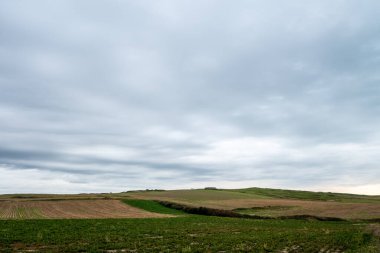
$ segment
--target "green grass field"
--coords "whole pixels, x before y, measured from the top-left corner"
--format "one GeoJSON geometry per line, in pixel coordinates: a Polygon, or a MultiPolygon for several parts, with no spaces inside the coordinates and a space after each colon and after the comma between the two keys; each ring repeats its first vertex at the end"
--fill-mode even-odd
{"type": "Polygon", "coordinates": [[[291,209],[295,209],[297,207],[289,206],[271,206],[267,207],[263,207],[247,208],[239,208],[232,210],[241,214],[250,214],[255,215],[273,217],[278,216],[280,215],[274,215],[275,213],[280,214],[284,211],[291,209]]]}
{"type": "Polygon", "coordinates": [[[166,214],[178,215],[182,215],[187,214],[181,211],[165,207],[154,201],[150,200],[126,199],[127,200],[125,200],[123,200],[123,202],[131,206],[145,210],[150,212],[166,214]]]}
{"type": "Polygon", "coordinates": [[[290,220],[286,221],[250,220],[243,219],[197,216],[193,215],[186,217],[155,219],[110,219],[88,220],[54,220],[0,221],[0,246],[1,252],[28,251],[35,250],[49,252],[177,252],[370,252],[378,252],[378,242],[376,238],[365,231],[366,224],[355,224],[343,222],[317,222],[290,220]]]}

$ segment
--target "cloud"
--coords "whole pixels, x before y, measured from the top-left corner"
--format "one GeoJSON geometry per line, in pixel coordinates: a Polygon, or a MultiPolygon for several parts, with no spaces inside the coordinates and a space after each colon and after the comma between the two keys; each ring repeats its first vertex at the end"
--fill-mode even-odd
{"type": "Polygon", "coordinates": [[[122,191],[130,189],[200,187],[214,185],[220,187],[241,187],[256,186],[346,191],[360,193],[378,194],[380,140],[380,91],[378,70],[380,62],[379,4],[376,0],[360,4],[353,1],[321,1],[309,4],[297,0],[284,3],[269,1],[243,1],[236,3],[225,1],[196,2],[192,1],[108,1],[58,1],[52,2],[40,0],[32,3],[8,1],[0,3],[0,156],[2,175],[14,183],[0,182],[0,192],[69,192],[122,191]]]}

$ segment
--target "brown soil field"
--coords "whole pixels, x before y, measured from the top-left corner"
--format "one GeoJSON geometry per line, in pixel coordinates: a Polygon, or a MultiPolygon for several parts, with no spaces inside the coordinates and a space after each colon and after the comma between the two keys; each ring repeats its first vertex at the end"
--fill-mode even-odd
{"type": "Polygon", "coordinates": [[[264,210],[256,213],[259,215],[278,216],[299,215],[310,215],[328,217],[336,217],[346,219],[369,219],[380,218],[380,204],[368,203],[347,203],[327,201],[311,201],[297,200],[275,199],[236,199],[238,200],[204,201],[197,204],[207,207],[230,210],[241,208],[268,207],[268,210],[264,210]],[[270,210],[270,207],[282,207],[291,207],[289,208],[270,210]]]}
{"type": "Polygon", "coordinates": [[[168,215],[153,213],[129,206],[117,200],[63,200],[59,201],[0,201],[0,219],[72,219],[95,218],[148,218],[171,217],[168,215]]]}
{"type": "Polygon", "coordinates": [[[40,200],[55,200],[53,201],[60,200],[88,200],[111,199],[124,199],[128,197],[129,197],[129,195],[121,193],[91,193],[89,194],[8,194],[0,195],[0,202],[5,201],[20,201],[31,200],[35,201],[40,200]]]}

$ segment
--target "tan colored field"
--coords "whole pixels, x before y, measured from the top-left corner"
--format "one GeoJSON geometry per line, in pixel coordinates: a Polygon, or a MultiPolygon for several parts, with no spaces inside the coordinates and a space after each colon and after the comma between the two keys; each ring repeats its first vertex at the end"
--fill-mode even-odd
{"type": "Polygon", "coordinates": [[[245,199],[251,198],[260,199],[269,198],[267,197],[251,194],[242,193],[238,192],[226,191],[201,190],[200,190],[173,190],[169,191],[153,191],[141,192],[129,193],[130,196],[138,198],[155,199],[167,200],[172,199],[187,201],[192,201],[215,200],[245,199]]]}
{"type": "Polygon", "coordinates": [[[230,210],[238,208],[267,207],[269,207],[268,210],[254,212],[254,214],[260,215],[275,216],[300,215],[311,215],[327,217],[337,217],[347,219],[367,219],[380,218],[380,204],[366,203],[347,203],[323,201],[286,200],[282,199],[240,199],[236,200],[206,201],[199,204],[207,207],[230,210]],[[290,207],[288,208],[271,210],[271,207],[290,207]]]}
{"type": "Polygon", "coordinates": [[[129,206],[117,200],[61,200],[59,201],[0,201],[0,219],[65,219],[102,218],[148,218],[169,217],[169,215],[160,214],[148,212],[134,207],[129,206]]]}

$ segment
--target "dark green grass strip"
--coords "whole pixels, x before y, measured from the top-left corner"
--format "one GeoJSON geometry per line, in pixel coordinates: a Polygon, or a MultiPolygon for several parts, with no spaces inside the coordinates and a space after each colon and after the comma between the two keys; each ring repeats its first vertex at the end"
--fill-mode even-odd
{"type": "Polygon", "coordinates": [[[127,200],[123,200],[123,202],[131,206],[145,210],[151,212],[164,214],[181,215],[186,214],[186,213],[180,210],[178,210],[166,207],[155,201],[149,200],[129,199],[125,199],[127,200]]]}
{"type": "Polygon", "coordinates": [[[296,215],[286,216],[272,217],[264,216],[249,214],[242,214],[235,211],[228,210],[218,209],[203,207],[195,207],[167,201],[156,201],[163,206],[174,209],[179,210],[191,214],[203,215],[208,216],[231,217],[235,218],[254,219],[290,219],[307,220],[330,221],[346,221],[340,218],[334,217],[325,217],[309,215],[296,215]]]}

